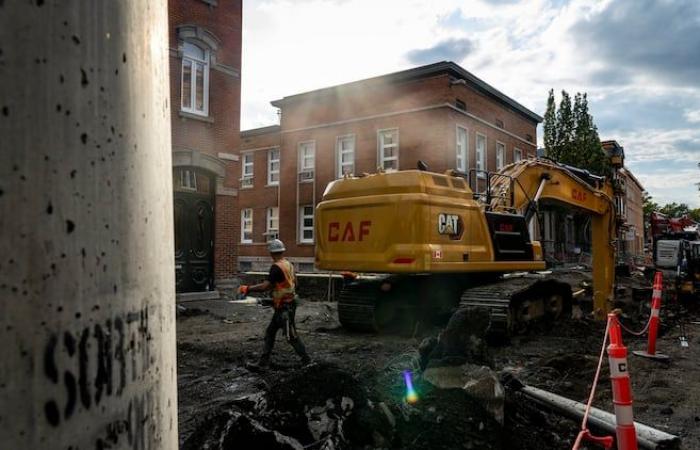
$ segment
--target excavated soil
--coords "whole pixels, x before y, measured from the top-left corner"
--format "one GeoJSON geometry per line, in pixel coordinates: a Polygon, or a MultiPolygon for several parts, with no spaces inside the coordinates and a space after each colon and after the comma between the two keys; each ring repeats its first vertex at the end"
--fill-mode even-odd
{"type": "MultiPolygon", "coordinates": [[[[271,368],[261,371],[248,369],[245,364],[257,360],[271,311],[254,304],[238,304],[223,300],[184,303],[178,318],[178,389],[180,446],[184,449],[217,448],[343,449],[368,448],[435,449],[570,449],[580,424],[543,411],[511,395],[506,396],[504,425],[493,419],[479,403],[458,389],[434,389],[420,378],[418,346],[425,337],[436,336],[441,327],[421,327],[421,335],[376,335],[346,332],[338,324],[335,303],[303,301],[297,312],[298,329],[315,363],[303,368],[289,345],[278,335],[271,368]],[[419,399],[415,404],[407,404],[403,371],[411,371],[419,399]]],[[[681,437],[683,449],[700,448],[700,307],[681,307],[668,301],[662,310],[662,334],[656,347],[672,358],[667,364],[629,356],[636,420],[681,437]],[[679,338],[684,333],[690,346],[682,348],[679,338]]],[[[585,403],[600,353],[605,324],[588,319],[568,319],[549,329],[534,329],[504,345],[489,348],[495,369],[513,371],[523,382],[585,403]]],[[[641,329],[648,314],[648,303],[632,300],[633,293],[645,287],[645,280],[632,278],[619,281],[618,299],[624,310],[623,321],[630,328],[641,329]]],[[[612,412],[611,390],[606,362],[593,405],[612,412]]],[[[589,279],[584,270],[560,275],[563,279],[579,286],[589,279]]],[[[629,351],[645,348],[645,339],[623,334],[629,351]]],[[[589,299],[581,304],[590,310],[589,299]]]]}

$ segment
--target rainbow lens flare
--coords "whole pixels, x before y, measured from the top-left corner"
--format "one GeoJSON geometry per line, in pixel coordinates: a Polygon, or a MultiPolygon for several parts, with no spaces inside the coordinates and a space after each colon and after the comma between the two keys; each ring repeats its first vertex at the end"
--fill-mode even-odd
{"type": "Polygon", "coordinates": [[[403,372],[406,388],[406,394],[405,399],[407,403],[412,404],[417,403],[418,399],[418,395],[414,389],[412,382],[411,375],[410,371],[407,370],[403,372]]]}

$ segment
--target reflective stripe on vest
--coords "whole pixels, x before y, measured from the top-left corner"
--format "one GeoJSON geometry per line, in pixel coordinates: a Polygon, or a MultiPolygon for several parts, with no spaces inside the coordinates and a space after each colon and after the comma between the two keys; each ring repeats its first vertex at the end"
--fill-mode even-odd
{"type": "Polygon", "coordinates": [[[273,299],[273,303],[276,308],[281,306],[284,303],[290,303],[294,300],[295,288],[295,283],[294,270],[292,264],[285,259],[275,262],[275,265],[280,268],[284,276],[284,281],[276,283],[273,287],[272,295],[273,299]]]}

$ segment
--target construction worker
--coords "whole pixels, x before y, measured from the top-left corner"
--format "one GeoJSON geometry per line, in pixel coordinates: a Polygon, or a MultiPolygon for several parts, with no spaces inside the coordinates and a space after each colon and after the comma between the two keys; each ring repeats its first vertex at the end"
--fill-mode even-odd
{"type": "Polygon", "coordinates": [[[258,364],[253,366],[262,367],[269,366],[270,358],[274,345],[277,332],[281,328],[287,340],[301,358],[303,364],[310,364],[310,358],[306,352],[305,347],[298,335],[295,325],[296,298],[295,291],[296,279],[293,266],[283,255],[286,249],[283,242],[277,238],[268,242],[268,250],[274,262],[270,268],[268,279],[261,283],[249,286],[245,285],[240,286],[239,292],[246,295],[250,292],[261,292],[271,290],[272,294],[274,312],[271,321],[266,330],[263,351],[258,364]]]}

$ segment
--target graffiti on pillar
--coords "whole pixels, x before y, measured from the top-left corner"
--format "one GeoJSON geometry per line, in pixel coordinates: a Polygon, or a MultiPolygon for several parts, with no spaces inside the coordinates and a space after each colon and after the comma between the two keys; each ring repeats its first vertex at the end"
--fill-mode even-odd
{"type": "MultiPolygon", "coordinates": [[[[79,408],[88,411],[96,408],[109,397],[123,398],[129,384],[143,381],[152,364],[150,347],[151,341],[148,319],[148,308],[106,319],[76,331],[64,331],[50,335],[44,347],[43,360],[43,372],[49,382],[56,386],[56,395],[46,401],[43,408],[46,421],[55,427],[70,420],[79,408]]],[[[124,434],[132,448],[145,448],[144,418],[148,417],[153,404],[150,391],[144,393],[140,389],[137,394],[130,396],[127,410],[123,414],[123,418],[107,424],[105,435],[97,439],[96,448],[108,448],[124,434]]]]}

